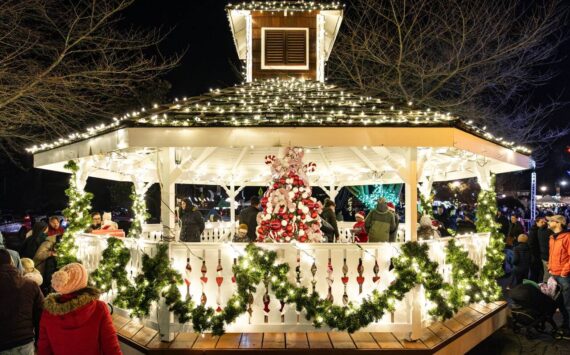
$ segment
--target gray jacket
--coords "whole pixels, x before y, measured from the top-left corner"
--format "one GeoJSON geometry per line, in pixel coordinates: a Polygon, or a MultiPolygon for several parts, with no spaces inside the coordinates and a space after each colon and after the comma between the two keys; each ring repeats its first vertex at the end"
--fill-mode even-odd
{"type": "Polygon", "coordinates": [[[369,213],[365,220],[365,227],[369,237],[369,242],[389,242],[390,238],[390,234],[394,232],[397,228],[394,214],[388,211],[386,203],[379,203],[376,208],[369,213]]]}

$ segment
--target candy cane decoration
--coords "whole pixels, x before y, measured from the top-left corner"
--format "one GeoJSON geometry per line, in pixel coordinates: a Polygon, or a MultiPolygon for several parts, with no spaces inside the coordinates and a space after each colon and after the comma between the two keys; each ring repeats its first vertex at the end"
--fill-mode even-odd
{"type": "Polygon", "coordinates": [[[200,278],[202,286],[202,294],[200,300],[202,306],[205,306],[207,302],[207,297],[205,293],[205,286],[208,280],[207,276],[206,278],[207,268],[205,259],[203,259],[202,265],[201,269],[202,277],[200,278]]]}
{"type": "Polygon", "coordinates": [[[216,300],[217,304],[216,312],[218,312],[218,313],[222,311],[221,304],[221,284],[223,283],[223,279],[224,279],[222,275],[223,268],[221,264],[221,250],[218,250],[218,264],[216,270],[217,274],[216,281],[218,288],[217,296],[216,300]]]}

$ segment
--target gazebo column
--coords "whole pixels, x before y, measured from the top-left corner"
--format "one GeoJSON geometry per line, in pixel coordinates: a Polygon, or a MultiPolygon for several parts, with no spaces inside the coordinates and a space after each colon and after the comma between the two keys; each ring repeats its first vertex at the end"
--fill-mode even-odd
{"type": "MultiPolygon", "coordinates": [[[[399,174],[405,184],[405,227],[406,241],[417,241],[417,224],[418,178],[417,148],[408,148],[405,154],[406,167],[402,167],[399,174]]],[[[421,338],[422,334],[422,309],[423,297],[422,286],[415,286],[412,292],[413,301],[412,310],[412,328],[410,336],[410,340],[416,340],[421,338]]]]}
{"type": "Polygon", "coordinates": [[[236,210],[237,208],[235,199],[239,193],[246,186],[242,186],[236,189],[235,184],[232,180],[229,186],[221,186],[226,192],[230,201],[230,221],[231,225],[230,232],[230,239],[232,239],[235,233],[236,221],[236,210]]]}

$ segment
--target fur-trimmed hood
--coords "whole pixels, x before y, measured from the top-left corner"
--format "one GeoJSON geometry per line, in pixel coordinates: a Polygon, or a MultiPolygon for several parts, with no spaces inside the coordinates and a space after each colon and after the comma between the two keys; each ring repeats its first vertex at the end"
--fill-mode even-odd
{"type": "Polygon", "coordinates": [[[74,328],[79,327],[89,320],[97,308],[97,301],[99,298],[100,293],[96,288],[88,287],[77,292],[76,293],[74,298],[67,300],[64,299],[68,296],[55,293],[48,295],[44,301],[44,310],[47,315],[56,318],[62,328],[74,328]]]}

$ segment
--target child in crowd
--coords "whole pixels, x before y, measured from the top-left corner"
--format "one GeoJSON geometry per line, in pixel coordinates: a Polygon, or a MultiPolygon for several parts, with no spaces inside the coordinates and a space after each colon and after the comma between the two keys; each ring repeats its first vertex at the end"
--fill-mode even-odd
{"type": "Polygon", "coordinates": [[[28,258],[22,258],[21,261],[24,271],[23,276],[33,281],[39,286],[41,286],[43,282],[43,278],[41,274],[35,267],[34,261],[32,259],[28,258]]]}
{"type": "Polygon", "coordinates": [[[353,229],[355,237],[355,241],[358,243],[367,243],[368,241],[368,236],[365,227],[365,219],[366,215],[365,215],[364,211],[359,211],[356,215],[356,222],[353,226],[353,229]]]}

